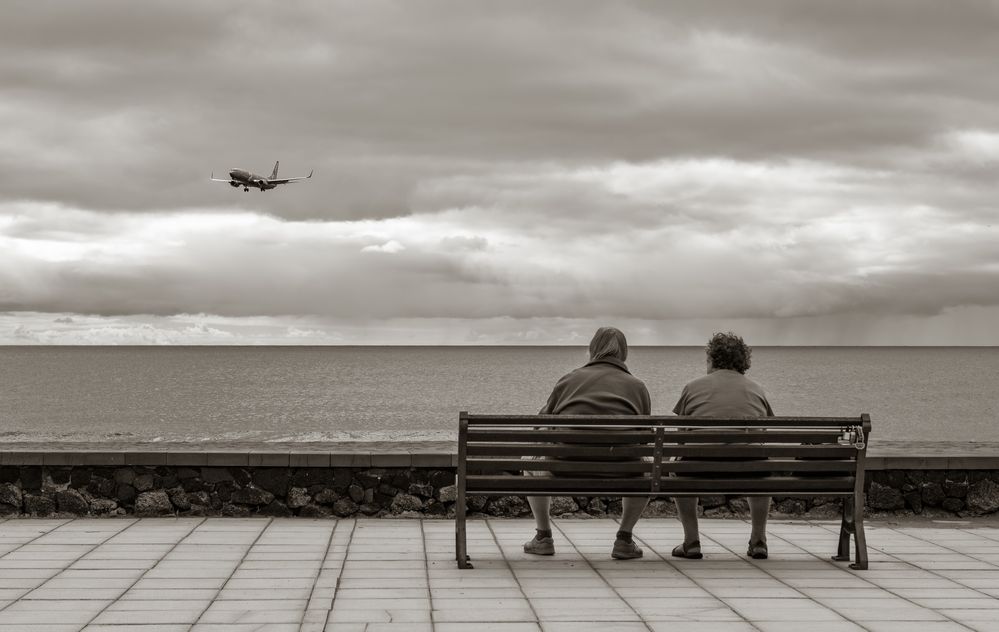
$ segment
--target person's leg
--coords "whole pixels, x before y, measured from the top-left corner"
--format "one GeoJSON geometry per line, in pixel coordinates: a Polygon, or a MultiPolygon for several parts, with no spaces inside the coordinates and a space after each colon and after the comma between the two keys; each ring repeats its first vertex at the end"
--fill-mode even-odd
{"type": "Polygon", "coordinates": [[[535,537],[526,542],[523,548],[526,553],[538,555],[554,555],[554,543],[552,535],[549,515],[550,505],[550,498],[546,496],[530,496],[526,497],[536,521],[536,533],[535,537]]]}
{"type": "Polygon", "coordinates": [[[631,533],[641,516],[650,501],[650,497],[624,497],[622,500],[622,511],[620,527],[620,531],[631,533]]]}
{"type": "Polygon", "coordinates": [[[620,527],[617,533],[611,555],[616,559],[633,559],[643,557],[643,550],[633,542],[632,532],[649,501],[650,497],[622,497],[622,513],[620,527]]]}
{"type": "Polygon", "coordinates": [[[697,497],[674,497],[678,515],[684,534],[684,545],[690,545],[699,541],[699,532],[697,514],[697,497]]]}
{"type": "Polygon", "coordinates": [[[703,557],[700,548],[697,514],[697,497],[674,497],[679,517],[684,533],[684,542],[673,549],[672,556],[690,559],[699,559],[703,557]]]}
{"type": "MultiPolygon", "coordinates": [[[[551,530],[550,517],[550,496],[528,496],[527,500],[535,519],[536,527],[536,535],[526,542],[523,547],[526,553],[541,555],[554,555],[554,543],[551,530]]],[[[523,475],[528,477],[551,478],[552,474],[547,471],[525,470],[523,475]]],[[[536,457],[524,456],[522,460],[539,460],[544,457],[536,457]]]]}
{"type": "Polygon", "coordinates": [[[536,525],[536,529],[540,532],[550,532],[551,528],[550,523],[550,497],[544,496],[528,496],[527,499],[535,519],[536,525]]]}
{"type": "Polygon", "coordinates": [[[755,497],[751,496],[747,498],[751,514],[751,531],[750,542],[755,543],[766,543],[766,529],[769,509],[771,501],[771,497],[755,497]]]}

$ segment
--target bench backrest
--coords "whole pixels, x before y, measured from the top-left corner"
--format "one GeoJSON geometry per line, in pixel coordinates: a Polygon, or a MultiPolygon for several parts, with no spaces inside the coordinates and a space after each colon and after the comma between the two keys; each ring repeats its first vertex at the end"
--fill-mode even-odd
{"type": "Polygon", "coordinates": [[[868,414],[852,417],[815,417],[717,418],[665,416],[499,415],[474,415],[462,412],[459,418],[458,492],[491,495],[520,494],[557,495],[689,495],[726,493],[748,495],[848,495],[858,491],[863,481],[863,465],[871,423],[868,414]],[[524,471],[553,472],[553,477],[523,476],[524,471]]]}

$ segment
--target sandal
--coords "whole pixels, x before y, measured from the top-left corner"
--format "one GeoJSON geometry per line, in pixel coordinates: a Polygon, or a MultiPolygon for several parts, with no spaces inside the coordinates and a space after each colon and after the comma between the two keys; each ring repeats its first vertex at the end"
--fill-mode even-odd
{"type": "Polygon", "coordinates": [[[755,543],[751,542],[750,541],[746,555],[753,559],[768,559],[768,548],[765,541],[759,541],[755,543]]]}
{"type": "Polygon", "coordinates": [[[683,543],[672,550],[672,556],[687,559],[702,559],[703,557],[700,548],[700,544],[699,540],[695,540],[694,542],[688,545],[687,543],[683,543]]]}

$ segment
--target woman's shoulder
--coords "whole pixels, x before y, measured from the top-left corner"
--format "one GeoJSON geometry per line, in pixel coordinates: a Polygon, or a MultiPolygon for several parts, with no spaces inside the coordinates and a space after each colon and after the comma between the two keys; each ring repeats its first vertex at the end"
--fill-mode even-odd
{"type": "Polygon", "coordinates": [[[716,379],[713,374],[709,373],[709,374],[702,375],[690,381],[684,386],[684,390],[690,391],[694,391],[708,388],[715,383],[716,379]]]}
{"type": "Polygon", "coordinates": [[[745,384],[748,390],[755,392],[761,395],[765,395],[765,392],[763,388],[759,383],[752,379],[747,376],[743,375],[745,384]]]}

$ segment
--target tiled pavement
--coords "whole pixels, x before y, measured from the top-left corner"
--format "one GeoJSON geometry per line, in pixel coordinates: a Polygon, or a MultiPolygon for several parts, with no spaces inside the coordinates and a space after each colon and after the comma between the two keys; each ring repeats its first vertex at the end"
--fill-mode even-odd
{"type": "Polygon", "coordinates": [[[680,537],[674,520],[644,520],[636,532],[647,553],[643,560],[617,561],[608,558],[616,523],[608,520],[556,520],[556,557],[527,558],[520,546],[534,532],[528,520],[474,520],[469,523],[469,545],[475,568],[459,572],[453,561],[453,523],[447,520],[179,519],[53,520],[0,520],[0,632],[127,632],[261,632],[265,631],[412,632],[471,630],[478,632],[646,631],[809,632],[868,630],[875,632],[999,631],[999,527],[996,522],[875,524],[870,526],[871,570],[857,573],[827,559],[835,544],[838,525],[830,522],[773,522],[770,529],[771,560],[750,562],[744,555],[749,526],[733,519],[702,521],[703,561],[674,560],[668,554],[680,537]]]}

